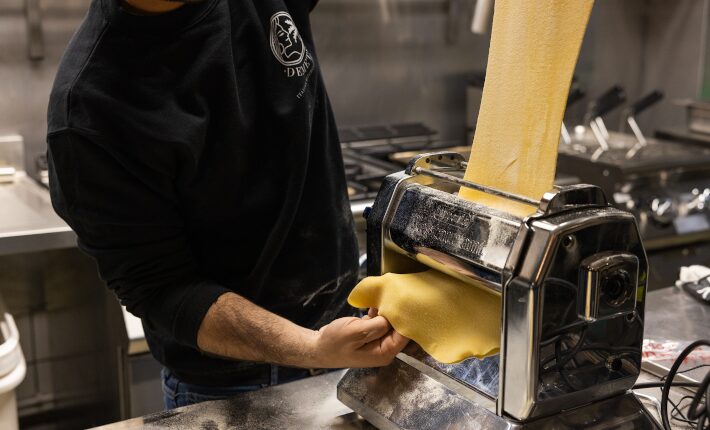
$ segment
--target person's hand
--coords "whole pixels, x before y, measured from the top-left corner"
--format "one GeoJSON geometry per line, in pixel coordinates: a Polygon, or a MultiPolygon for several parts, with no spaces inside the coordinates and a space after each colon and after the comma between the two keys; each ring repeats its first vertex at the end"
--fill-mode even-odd
{"type": "Polygon", "coordinates": [[[363,318],[347,317],[338,319],[323,327],[315,334],[314,351],[314,357],[319,368],[374,367],[380,367],[390,364],[398,353],[406,346],[409,340],[393,330],[388,321],[371,310],[370,315],[363,318]]]}

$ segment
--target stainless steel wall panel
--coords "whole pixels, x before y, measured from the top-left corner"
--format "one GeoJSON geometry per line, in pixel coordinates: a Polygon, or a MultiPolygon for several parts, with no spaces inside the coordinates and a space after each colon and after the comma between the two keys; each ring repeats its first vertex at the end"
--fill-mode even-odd
{"type": "MultiPolygon", "coordinates": [[[[704,58],[703,28],[707,23],[706,0],[686,0],[678,1],[656,0],[598,0],[595,5],[582,49],[577,73],[586,87],[590,96],[597,96],[613,85],[620,84],[626,89],[628,98],[631,102],[656,89],[663,91],[667,97],[660,104],[639,116],[639,124],[648,136],[654,129],[685,125],[685,110],[675,105],[672,101],[683,98],[696,98],[700,96],[701,65],[704,58]]],[[[618,128],[620,109],[609,116],[608,126],[614,129],[618,128]]],[[[575,111],[583,110],[581,105],[575,111]]]]}
{"type": "Polygon", "coordinates": [[[448,19],[446,1],[387,1],[365,0],[349,1],[321,0],[311,17],[319,58],[338,122],[341,126],[374,123],[421,121],[439,131],[444,139],[465,139],[466,84],[472,71],[485,68],[489,41],[487,37],[470,34],[471,2],[464,2],[461,15],[453,23],[448,19]],[[458,41],[452,44],[446,41],[448,25],[454,25],[459,31],[458,41]]]}

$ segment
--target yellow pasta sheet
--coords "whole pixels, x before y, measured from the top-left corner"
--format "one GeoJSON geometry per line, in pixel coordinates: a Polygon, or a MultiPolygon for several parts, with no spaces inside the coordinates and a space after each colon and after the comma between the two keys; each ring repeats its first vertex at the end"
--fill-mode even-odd
{"type": "Polygon", "coordinates": [[[482,287],[471,285],[432,269],[422,273],[406,274],[387,274],[377,277],[369,277],[362,281],[353,291],[348,300],[354,306],[362,308],[378,308],[379,314],[385,316],[397,332],[414,340],[420,345],[435,359],[444,363],[457,362],[469,357],[484,357],[498,352],[500,345],[500,296],[482,287]]]}
{"type": "MultiPolygon", "coordinates": [[[[465,179],[538,200],[553,187],[561,125],[570,84],[593,1],[588,0],[496,0],[493,25],[486,77],[473,145],[465,179]]],[[[523,216],[533,213],[535,208],[468,189],[461,189],[461,197],[523,216]]]]}

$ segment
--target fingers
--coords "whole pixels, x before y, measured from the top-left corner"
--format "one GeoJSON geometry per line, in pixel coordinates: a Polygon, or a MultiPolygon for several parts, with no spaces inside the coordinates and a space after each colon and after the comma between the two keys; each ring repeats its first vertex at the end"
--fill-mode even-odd
{"type": "Polygon", "coordinates": [[[365,320],[372,319],[379,315],[379,312],[377,308],[369,308],[368,311],[368,313],[361,318],[365,320]]]}
{"type": "Polygon", "coordinates": [[[409,339],[392,329],[389,333],[380,340],[380,347],[383,354],[388,355],[395,355],[402,351],[406,346],[409,343],[409,339]]]}
{"type": "Polygon", "coordinates": [[[368,363],[368,367],[379,367],[389,365],[394,359],[401,349],[391,348],[392,342],[385,342],[391,335],[395,331],[391,330],[386,335],[379,339],[374,340],[363,346],[358,350],[364,361],[368,363]],[[387,347],[383,348],[383,345],[388,345],[387,347]]]}
{"type": "Polygon", "coordinates": [[[370,319],[363,319],[355,321],[351,324],[350,328],[357,331],[355,335],[359,336],[358,340],[361,344],[365,344],[375,340],[379,339],[385,335],[390,331],[391,327],[388,321],[383,317],[377,316],[370,319]]]}
{"type": "Polygon", "coordinates": [[[358,351],[362,356],[362,360],[367,362],[370,367],[380,367],[388,365],[393,361],[397,354],[405,348],[409,341],[409,339],[396,332],[395,330],[389,330],[385,335],[378,339],[372,341],[361,347],[358,351]]]}
{"type": "Polygon", "coordinates": [[[318,367],[329,368],[356,367],[355,368],[384,366],[392,362],[397,353],[407,344],[408,340],[393,330],[387,319],[382,316],[375,316],[374,318],[362,319],[351,317],[340,318],[321,328],[317,333],[316,340],[313,345],[314,353],[318,361],[318,367]]]}
{"type": "Polygon", "coordinates": [[[375,318],[377,315],[378,317],[378,309],[373,307],[368,310],[368,315],[366,315],[370,318],[375,318]]]}
{"type": "Polygon", "coordinates": [[[379,367],[388,365],[407,344],[409,340],[394,330],[385,317],[377,315],[373,318],[365,317],[361,319],[349,317],[338,319],[321,329],[321,346],[323,350],[322,357],[328,357],[328,365],[323,367],[379,367]]]}

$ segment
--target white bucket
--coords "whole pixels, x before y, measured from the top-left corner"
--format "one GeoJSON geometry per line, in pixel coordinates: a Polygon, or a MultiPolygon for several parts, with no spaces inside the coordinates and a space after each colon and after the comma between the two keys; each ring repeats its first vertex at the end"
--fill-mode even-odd
{"type": "Polygon", "coordinates": [[[24,379],[26,372],[26,365],[19,341],[19,333],[13,317],[8,313],[4,313],[4,320],[0,320],[0,330],[2,337],[3,343],[0,344],[0,429],[15,430],[19,429],[18,416],[15,393],[15,389],[24,379]]]}

